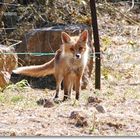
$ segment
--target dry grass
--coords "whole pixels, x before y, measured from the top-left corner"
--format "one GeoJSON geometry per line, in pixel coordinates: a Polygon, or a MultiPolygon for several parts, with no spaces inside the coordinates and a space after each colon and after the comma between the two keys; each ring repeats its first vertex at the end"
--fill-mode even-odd
{"type": "MultiPolygon", "coordinates": [[[[0,92],[0,135],[3,136],[15,135],[20,136],[136,136],[140,135],[140,92],[140,62],[139,64],[140,57],[139,53],[140,33],[140,28],[138,25],[132,24],[123,18],[121,14],[117,13],[111,13],[111,10],[108,12],[103,11],[102,5],[98,6],[99,10],[98,17],[99,15],[99,28],[101,40],[101,45],[103,49],[102,60],[102,83],[100,91],[94,89],[94,71],[88,87],[86,90],[81,91],[80,100],[75,102],[75,94],[73,93],[71,100],[64,102],[56,103],[51,107],[43,107],[42,105],[38,105],[37,102],[40,99],[49,99],[52,103],[52,99],[55,91],[50,90],[46,89],[45,90],[33,89],[29,87],[25,80],[15,85],[11,85],[4,90],[0,92]],[[89,125],[83,126],[77,126],[76,120],[70,118],[70,116],[73,111],[79,111],[83,112],[86,116],[86,120],[89,125]],[[102,102],[96,102],[88,103],[88,98],[92,96],[102,102]],[[106,113],[102,113],[96,109],[97,104],[104,108],[105,112],[106,113]]],[[[117,8],[126,10],[124,5],[117,8]]],[[[62,99],[63,93],[62,91],[60,99],[62,99]]]]}

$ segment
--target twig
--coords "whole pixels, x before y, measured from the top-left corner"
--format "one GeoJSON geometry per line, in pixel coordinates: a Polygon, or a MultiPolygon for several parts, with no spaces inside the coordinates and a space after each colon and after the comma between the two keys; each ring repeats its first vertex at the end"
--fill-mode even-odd
{"type": "Polygon", "coordinates": [[[40,17],[38,18],[42,18],[40,19],[45,22],[45,20],[36,10],[33,6],[31,6],[32,10],[40,17]]]}
{"type": "Polygon", "coordinates": [[[15,29],[17,28],[0,28],[0,30],[10,30],[15,29]]]}
{"type": "Polygon", "coordinates": [[[4,27],[4,22],[2,22],[2,26],[4,33],[5,37],[4,35],[4,39],[7,45],[7,35],[6,31],[4,27]]]}
{"type": "Polygon", "coordinates": [[[126,11],[128,12],[132,9],[133,9],[135,2],[136,1],[132,0],[132,4],[131,7],[126,11]]]}
{"type": "Polygon", "coordinates": [[[106,4],[108,8],[113,9],[114,12],[114,10],[121,14],[127,19],[131,22],[135,24],[140,26],[140,23],[134,20],[130,17],[129,17],[116,8],[112,6],[112,5],[107,2],[104,3],[106,4]]]}
{"type": "Polygon", "coordinates": [[[20,41],[16,43],[9,46],[10,47],[12,47],[21,43],[23,41],[20,41]]]}

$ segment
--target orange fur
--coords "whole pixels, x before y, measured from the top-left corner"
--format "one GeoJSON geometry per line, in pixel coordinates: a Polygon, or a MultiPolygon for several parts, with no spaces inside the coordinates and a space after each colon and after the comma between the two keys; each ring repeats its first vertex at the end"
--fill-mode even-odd
{"type": "Polygon", "coordinates": [[[45,76],[47,75],[54,74],[56,81],[56,93],[55,98],[58,98],[59,90],[63,79],[64,83],[64,96],[63,100],[65,100],[70,96],[72,88],[74,88],[76,92],[76,98],[78,101],[79,97],[79,93],[81,84],[80,84],[83,74],[84,70],[87,65],[88,59],[88,47],[87,43],[88,39],[88,33],[86,30],[82,32],[80,36],[78,36],[72,37],[67,34],[68,33],[62,32],[61,36],[62,40],[62,45],[58,51],[56,53],[55,57],[50,61],[42,65],[36,66],[29,66],[18,68],[15,70],[12,71],[17,74],[22,74],[35,77],[45,76]]]}

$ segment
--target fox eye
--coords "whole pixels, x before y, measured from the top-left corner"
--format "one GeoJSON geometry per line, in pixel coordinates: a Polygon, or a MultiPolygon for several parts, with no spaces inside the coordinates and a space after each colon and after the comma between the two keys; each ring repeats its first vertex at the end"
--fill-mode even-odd
{"type": "Polygon", "coordinates": [[[70,49],[73,53],[74,49],[74,48],[70,48],[70,49]]]}
{"type": "Polygon", "coordinates": [[[82,51],[84,48],[83,47],[79,47],[79,51],[82,51]]]}

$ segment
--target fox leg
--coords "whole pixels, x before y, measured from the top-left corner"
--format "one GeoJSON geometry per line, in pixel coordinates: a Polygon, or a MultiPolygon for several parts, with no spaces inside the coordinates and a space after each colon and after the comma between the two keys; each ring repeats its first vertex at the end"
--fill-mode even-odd
{"type": "Polygon", "coordinates": [[[69,90],[68,95],[70,99],[71,97],[71,92],[73,88],[73,83],[71,82],[69,86],[69,90]]]}
{"type": "Polygon", "coordinates": [[[59,75],[59,76],[54,77],[56,78],[56,93],[54,98],[58,98],[59,93],[61,85],[63,78],[63,77],[59,75]]]}
{"type": "Polygon", "coordinates": [[[79,75],[76,75],[75,79],[75,83],[74,87],[76,92],[76,100],[79,100],[79,95],[81,87],[81,77],[83,76],[79,75]]]}
{"type": "Polygon", "coordinates": [[[65,76],[64,79],[64,96],[63,101],[68,100],[66,99],[70,98],[71,91],[72,83],[71,84],[72,81],[70,76],[68,75],[69,76],[65,76]]]}

